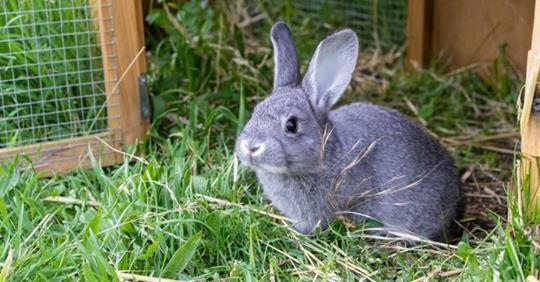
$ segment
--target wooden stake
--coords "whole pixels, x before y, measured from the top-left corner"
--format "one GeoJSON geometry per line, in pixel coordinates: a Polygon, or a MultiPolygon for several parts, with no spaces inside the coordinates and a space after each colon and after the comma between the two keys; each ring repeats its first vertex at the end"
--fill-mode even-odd
{"type": "Polygon", "coordinates": [[[540,140],[540,114],[532,111],[534,97],[538,84],[540,69],[540,0],[536,1],[531,51],[529,51],[527,69],[525,89],[524,93],[520,119],[521,144],[522,156],[522,165],[523,171],[521,180],[529,179],[530,188],[525,190],[529,192],[529,203],[525,203],[529,215],[540,209],[540,189],[539,176],[540,140]]]}
{"type": "Polygon", "coordinates": [[[121,134],[124,147],[132,144],[143,139],[150,126],[150,120],[146,120],[141,117],[141,104],[139,94],[138,80],[140,75],[146,72],[146,56],[139,54],[144,48],[144,25],[142,1],[128,0],[93,0],[97,5],[97,16],[100,33],[100,41],[102,45],[103,63],[104,69],[112,71],[105,72],[105,77],[112,82],[105,85],[107,96],[107,106],[109,130],[121,134]],[[114,33],[109,32],[114,29],[114,33]],[[113,45],[109,44],[114,41],[113,45]]]}

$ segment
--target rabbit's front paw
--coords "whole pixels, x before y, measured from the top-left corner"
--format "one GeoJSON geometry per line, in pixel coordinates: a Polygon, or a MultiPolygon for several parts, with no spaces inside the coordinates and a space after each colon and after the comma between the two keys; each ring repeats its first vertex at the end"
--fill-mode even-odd
{"type": "Polygon", "coordinates": [[[322,224],[322,220],[316,223],[304,221],[303,221],[293,224],[292,226],[295,230],[305,235],[311,236],[317,234],[322,231],[326,228],[326,224],[322,224]]]}
{"type": "Polygon", "coordinates": [[[312,234],[316,226],[317,225],[310,224],[309,222],[301,221],[303,222],[298,222],[292,225],[293,228],[297,231],[303,234],[307,235],[312,234]]]}

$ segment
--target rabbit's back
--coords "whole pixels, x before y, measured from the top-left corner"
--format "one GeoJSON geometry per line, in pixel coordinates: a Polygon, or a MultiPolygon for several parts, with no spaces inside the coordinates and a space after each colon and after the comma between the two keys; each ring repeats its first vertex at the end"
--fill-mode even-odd
{"type": "Polygon", "coordinates": [[[370,104],[356,103],[338,108],[330,113],[329,120],[333,124],[335,133],[338,137],[342,153],[346,155],[340,165],[341,169],[352,163],[357,163],[342,182],[349,186],[342,189],[350,195],[359,196],[353,203],[356,212],[377,218],[387,225],[417,233],[433,239],[440,239],[441,229],[450,228],[451,222],[455,219],[460,198],[459,176],[451,158],[444,148],[422,128],[395,110],[370,104]],[[364,186],[358,183],[369,183],[364,186]],[[371,178],[367,182],[366,177],[371,178]]]}

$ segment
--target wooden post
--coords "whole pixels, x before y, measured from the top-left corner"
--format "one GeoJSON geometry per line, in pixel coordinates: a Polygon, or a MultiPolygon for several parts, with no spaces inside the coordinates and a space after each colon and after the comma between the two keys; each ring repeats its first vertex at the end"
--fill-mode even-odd
{"type": "Polygon", "coordinates": [[[529,214],[540,211],[539,163],[540,153],[540,113],[533,113],[532,109],[535,93],[538,87],[538,83],[540,68],[540,0],[536,0],[534,21],[531,48],[528,55],[528,60],[526,78],[526,82],[520,119],[521,145],[522,155],[523,179],[530,179],[529,199],[529,203],[525,203],[529,214]]]}
{"type": "Polygon", "coordinates": [[[116,69],[105,73],[106,80],[114,82],[105,84],[108,98],[109,130],[121,132],[124,145],[130,145],[143,138],[149,128],[150,120],[142,118],[139,91],[139,75],[146,73],[146,61],[144,39],[144,33],[143,6],[141,1],[125,0],[95,0],[97,4],[100,35],[100,39],[102,47],[104,70],[116,69]],[[107,33],[112,29],[115,33],[107,33]],[[111,42],[115,43],[113,45],[107,44],[111,42]],[[114,20],[106,20],[110,17],[114,20]]]}
{"type": "Polygon", "coordinates": [[[142,18],[143,11],[141,1],[126,0],[112,0],[113,10],[116,51],[116,61],[118,69],[120,109],[121,117],[121,125],[123,136],[124,145],[130,145],[143,138],[149,128],[150,123],[150,119],[144,120],[141,114],[141,105],[139,95],[139,76],[146,72],[146,62],[143,27],[144,22],[142,18]]]}
{"type": "Polygon", "coordinates": [[[432,0],[408,0],[407,39],[407,64],[411,69],[415,64],[424,65],[429,59],[432,42],[432,20],[433,4],[432,0]]]}

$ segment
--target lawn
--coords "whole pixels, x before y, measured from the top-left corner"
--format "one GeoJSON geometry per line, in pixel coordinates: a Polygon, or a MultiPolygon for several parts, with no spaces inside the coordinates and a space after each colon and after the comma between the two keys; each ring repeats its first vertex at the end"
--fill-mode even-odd
{"type": "MultiPolygon", "coordinates": [[[[539,275],[540,226],[532,223],[532,216],[521,216],[524,204],[517,198],[519,185],[514,170],[518,137],[515,104],[524,79],[511,71],[502,55],[491,64],[483,79],[468,68],[450,72],[445,61],[436,60],[424,68],[410,73],[404,66],[404,49],[399,47],[378,52],[365,46],[352,85],[345,95],[345,102],[368,101],[396,108],[422,124],[448,148],[460,169],[467,202],[462,224],[465,230],[460,241],[450,245],[424,241],[412,247],[364,232],[365,225],[355,226],[339,220],[317,237],[306,237],[287,227],[287,222],[264,198],[253,173],[240,165],[233,152],[234,140],[255,104],[266,96],[271,87],[273,61],[268,32],[277,9],[269,5],[255,18],[241,6],[215,2],[195,1],[179,5],[171,4],[151,10],[146,19],[149,79],[154,113],[152,128],[145,140],[127,151],[126,160],[122,165],[102,169],[94,158],[95,168],[47,178],[40,177],[30,166],[21,170],[18,166],[20,159],[0,166],[0,281],[86,280],[103,281],[131,278],[150,281],[158,277],[180,280],[251,280],[272,281],[307,280],[354,281],[360,279],[373,281],[439,279],[494,281],[524,280],[531,275],[539,275]]],[[[291,27],[299,48],[299,58],[304,68],[318,41],[336,26],[305,19],[291,27]]],[[[290,20],[296,17],[290,10],[283,19],[290,20]]]]}

